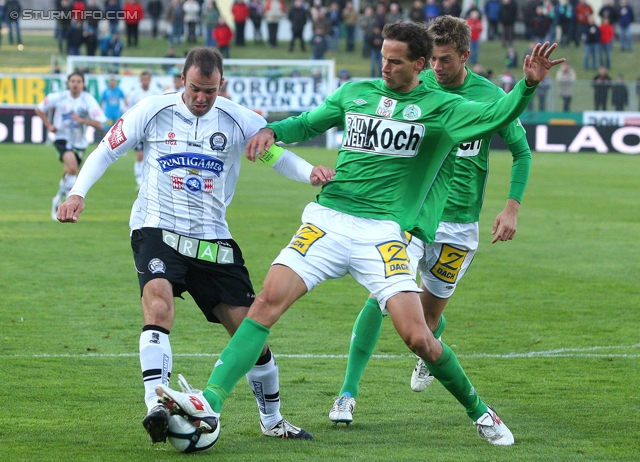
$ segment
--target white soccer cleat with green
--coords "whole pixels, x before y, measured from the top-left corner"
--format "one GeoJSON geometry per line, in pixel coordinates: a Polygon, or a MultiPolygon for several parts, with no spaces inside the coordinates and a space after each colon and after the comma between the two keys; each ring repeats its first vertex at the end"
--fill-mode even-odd
{"type": "Polygon", "coordinates": [[[490,443],[495,445],[508,446],[513,445],[515,440],[513,435],[511,432],[498,416],[493,408],[486,406],[488,407],[487,411],[477,420],[474,423],[477,429],[478,435],[480,438],[485,439],[490,443]]]}
{"type": "Polygon", "coordinates": [[[179,392],[172,389],[165,385],[159,385],[155,387],[156,393],[160,398],[159,401],[168,409],[172,415],[180,415],[188,420],[201,431],[205,433],[213,433],[219,425],[219,413],[216,413],[204,397],[202,391],[194,389],[188,384],[182,375],[179,375],[179,384],[183,391],[179,392]]]}

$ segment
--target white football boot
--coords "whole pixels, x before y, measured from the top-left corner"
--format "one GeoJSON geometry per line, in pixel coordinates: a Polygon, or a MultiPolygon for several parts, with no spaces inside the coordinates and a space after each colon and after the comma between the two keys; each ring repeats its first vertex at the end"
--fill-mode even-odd
{"type": "Polygon", "coordinates": [[[353,421],[353,414],[355,407],[356,403],[355,399],[349,396],[339,396],[334,399],[334,403],[330,411],[329,416],[330,420],[336,424],[339,423],[344,423],[348,425],[353,421]]]}
{"type": "Polygon", "coordinates": [[[220,414],[215,412],[205,398],[200,390],[193,389],[186,381],[183,376],[179,374],[179,385],[183,391],[179,392],[172,389],[165,385],[158,385],[155,389],[157,394],[160,398],[160,402],[168,409],[172,415],[179,415],[184,417],[204,433],[211,433],[215,431],[219,424],[219,418],[220,414]]]}
{"type": "Polygon", "coordinates": [[[419,358],[417,363],[413,371],[411,378],[411,389],[416,392],[420,392],[424,390],[431,384],[435,377],[429,371],[427,366],[422,358],[419,358]]]}
{"type": "Polygon", "coordinates": [[[488,407],[487,411],[477,420],[473,424],[477,427],[478,436],[485,439],[494,445],[509,446],[514,444],[514,437],[511,432],[498,416],[493,408],[486,406],[488,407]]]}

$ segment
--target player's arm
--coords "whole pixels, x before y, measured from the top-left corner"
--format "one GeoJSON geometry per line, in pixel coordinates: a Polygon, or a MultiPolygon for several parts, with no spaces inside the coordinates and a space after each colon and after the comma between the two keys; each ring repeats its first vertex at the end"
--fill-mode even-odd
{"type": "Polygon", "coordinates": [[[264,151],[260,158],[261,161],[279,173],[293,180],[312,184],[314,186],[320,186],[325,184],[333,179],[335,175],[335,170],[320,165],[315,167],[305,160],[292,152],[276,145],[272,145],[269,149],[264,151]]]}
{"type": "MultiPolygon", "coordinates": [[[[97,120],[90,118],[83,118],[78,116],[78,115],[74,113],[73,112],[72,117],[76,122],[87,125],[91,126],[95,129],[101,129],[102,127],[104,122],[100,122],[97,120]]],[[[106,122],[106,117],[105,120],[106,122]]]]}
{"type": "Polygon", "coordinates": [[[508,200],[504,210],[495,218],[491,233],[494,237],[491,242],[512,240],[517,230],[517,216],[519,212],[520,206],[528,180],[530,172],[532,159],[530,149],[527,141],[526,136],[522,136],[519,140],[508,145],[513,157],[513,162],[511,172],[511,181],[508,200]]]}
{"type": "Polygon", "coordinates": [[[556,46],[545,41],[545,45],[537,44],[531,54],[526,56],[523,68],[525,75],[507,95],[497,101],[488,104],[467,102],[463,100],[445,109],[441,121],[442,126],[453,141],[459,143],[469,139],[483,138],[492,134],[512,122],[524,111],[534,95],[536,87],[548,74],[550,68],[565,61],[563,57],[557,60],[548,59],[556,46]]]}
{"type": "Polygon", "coordinates": [[[345,84],[332,94],[319,106],[298,116],[293,116],[277,122],[270,123],[249,140],[246,146],[245,153],[249,160],[254,161],[261,155],[263,151],[268,150],[275,141],[281,141],[287,144],[311,139],[333,127],[342,124],[344,120],[344,113],[340,104],[341,99],[340,93],[349,85],[345,84]]]}
{"type": "Polygon", "coordinates": [[[39,116],[42,120],[44,124],[48,131],[54,133],[57,131],[57,127],[51,122],[47,116],[46,112],[53,107],[59,98],[57,93],[47,95],[45,99],[39,103],[35,109],[35,114],[39,116]]]}
{"type": "Polygon", "coordinates": [[[38,108],[35,109],[35,114],[39,116],[42,120],[44,124],[48,131],[54,133],[57,131],[57,127],[52,123],[44,112],[38,108]]]}

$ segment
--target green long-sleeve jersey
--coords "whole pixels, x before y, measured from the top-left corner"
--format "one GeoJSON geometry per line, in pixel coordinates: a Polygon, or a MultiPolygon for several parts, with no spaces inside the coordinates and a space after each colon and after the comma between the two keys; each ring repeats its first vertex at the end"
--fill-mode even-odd
{"type": "MultiPolygon", "coordinates": [[[[481,139],[468,139],[458,147],[455,160],[454,175],[451,181],[449,193],[441,221],[461,223],[471,223],[479,221],[489,169],[489,154],[491,135],[481,139]]],[[[512,153],[513,159],[509,197],[521,202],[528,181],[531,165],[531,152],[527,143],[524,129],[518,119],[497,132],[508,145],[512,153]]],[[[492,102],[504,96],[505,92],[485,78],[477,75],[467,68],[467,75],[463,84],[457,87],[444,87],[438,83],[431,69],[421,76],[429,88],[459,95],[470,101],[483,102],[492,102]]]]}
{"type": "Polygon", "coordinates": [[[447,198],[449,185],[453,176],[456,147],[463,142],[488,136],[506,126],[520,115],[534,95],[534,87],[527,87],[524,81],[519,82],[509,94],[492,104],[470,102],[457,95],[429,89],[423,81],[410,92],[398,92],[387,88],[383,80],[347,82],[326,99],[322,105],[300,115],[266,125],[274,131],[276,139],[288,144],[309,139],[333,127],[344,127],[344,136],[339,150],[334,180],[324,185],[316,199],[319,204],[341,212],[361,217],[395,221],[404,230],[428,242],[432,242],[447,198]]]}

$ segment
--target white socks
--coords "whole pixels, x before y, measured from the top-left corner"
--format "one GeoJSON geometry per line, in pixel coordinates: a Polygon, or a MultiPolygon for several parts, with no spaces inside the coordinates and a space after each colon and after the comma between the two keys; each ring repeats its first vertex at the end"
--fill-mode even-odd
{"type": "Polygon", "coordinates": [[[139,347],[140,361],[145,392],[144,396],[145,402],[149,410],[158,404],[158,397],[155,391],[155,387],[160,384],[169,385],[172,366],[172,352],[167,331],[161,328],[164,332],[157,330],[157,326],[145,326],[145,330],[141,333],[139,347]]]}
{"type": "Polygon", "coordinates": [[[270,350],[267,353],[269,359],[265,364],[255,365],[246,375],[247,380],[256,398],[260,414],[260,418],[265,428],[270,429],[283,418],[280,412],[279,381],[278,367],[270,350]]]}

